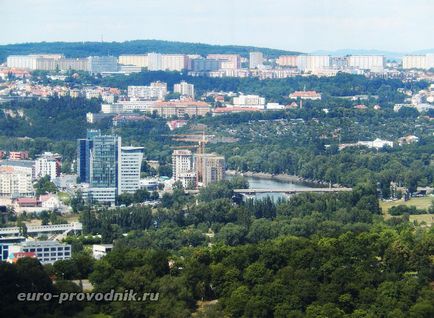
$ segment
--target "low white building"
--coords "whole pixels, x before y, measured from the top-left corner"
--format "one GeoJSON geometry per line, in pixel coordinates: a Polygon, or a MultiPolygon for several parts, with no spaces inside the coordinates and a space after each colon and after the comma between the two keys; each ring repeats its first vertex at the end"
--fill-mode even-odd
{"type": "Polygon", "coordinates": [[[111,251],[113,248],[113,244],[94,244],[92,247],[92,254],[94,258],[98,260],[107,255],[107,253],[111,251]]]}
{"type": "Polygon", "coordinates": [[[264,109],[265,105],[265,98],[261,97],[257,95],[241,95],[233,98],[233,103],[234,107],[249,107],[253,108],[264,109]]]}
{"type": "Polygon", "coordinates": [[[267,103],[266,105],[266,109],[269,110],[281,110],[285,108],[285,106],[283,105],[278,104],[280,103],[267,103]]]}
{"type": "Polygon", "coordinates": [[[392,141],[382,140],[378,138],[373,141],[361,141],[357,142],[357,145],[365,146],[369,148],[381,149],[382,148],[386,146],[393,147],[393,143],[392,141]]]}
{"type": "Polygon", "coordinates": [[[70,244],[66,244],[55,241],[27,241],[20,243],[9,246],[9,260],[14,258],[14,253],[26,252],[27,253],[35,253],[39,261],[43,264],[52,264],[59,260],[63,260],[70,259],[72,251],[70,244]]]}

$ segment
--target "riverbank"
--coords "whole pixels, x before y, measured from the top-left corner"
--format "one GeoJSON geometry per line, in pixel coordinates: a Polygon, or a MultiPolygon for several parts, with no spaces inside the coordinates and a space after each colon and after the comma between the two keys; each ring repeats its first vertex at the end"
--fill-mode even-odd
{"type": "MultiPolygon", "coordinates": [[[[241,172],[233,170],[226,170],[226,174],[230,176],[240,175],[245,177],[249,177],[261,179],[274,180],[284,182],[297,183],[316,186],[317,187],[328,187],[331,185],[325,181],[308,179],[301,177],[293,175],[283,174],[274,174],[259,172],[241,172]]],[[[332,187],[341,187],[340,185],[336,184],[332,184],[332,187]]]]}

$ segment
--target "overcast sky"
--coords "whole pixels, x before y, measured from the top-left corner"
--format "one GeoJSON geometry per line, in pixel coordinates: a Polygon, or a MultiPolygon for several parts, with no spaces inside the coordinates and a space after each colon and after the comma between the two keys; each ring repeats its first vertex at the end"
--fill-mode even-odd
{"type": "Polygon", "coordinates": [[[308,52],[316,50],[357,49],[375,49],[395,51],[412,51],[434,47],[434,0],[212,0],[33,0],[0,0],[0,44],[47,41],[100,41],[102,36],[105,41],[120,41],[138,39],[155,39],[222,44],[251,45],[308,52]]]}

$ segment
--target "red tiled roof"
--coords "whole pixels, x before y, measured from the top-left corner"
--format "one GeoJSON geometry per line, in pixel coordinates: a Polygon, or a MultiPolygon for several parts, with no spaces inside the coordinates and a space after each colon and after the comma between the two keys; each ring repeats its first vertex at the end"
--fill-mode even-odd
{"type": "Polygon", "coordinates": [[[21,198],[17,198],[16,201],[18,204],[37,204],[38,202],[39,201],[35,198],[29,197],[23,197],[21,198]]]}

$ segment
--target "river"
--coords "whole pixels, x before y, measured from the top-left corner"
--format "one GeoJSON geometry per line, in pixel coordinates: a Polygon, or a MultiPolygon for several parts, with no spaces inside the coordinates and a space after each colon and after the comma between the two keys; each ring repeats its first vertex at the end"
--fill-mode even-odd
{"type": "MultiPolygon", "coordinates": [[[[267,178],[262,178],[247,176],[243,177],[249,182],[249,188],[256,189],[283,189],[281,188],[290,189],[302,189],[313,188],[306,184],[298,182],[285,181],[267,178]]],[[[274,200],[283,199],[287,199],[288,197],[287,195],[278,193],[261,193],[255,195],[247,196],[249,197],[253,197],[256,199],[262,199],[268,196],[274,200]]],[[[231,179],[234,175],[227,175],[226,178],[231,179]]]]}

